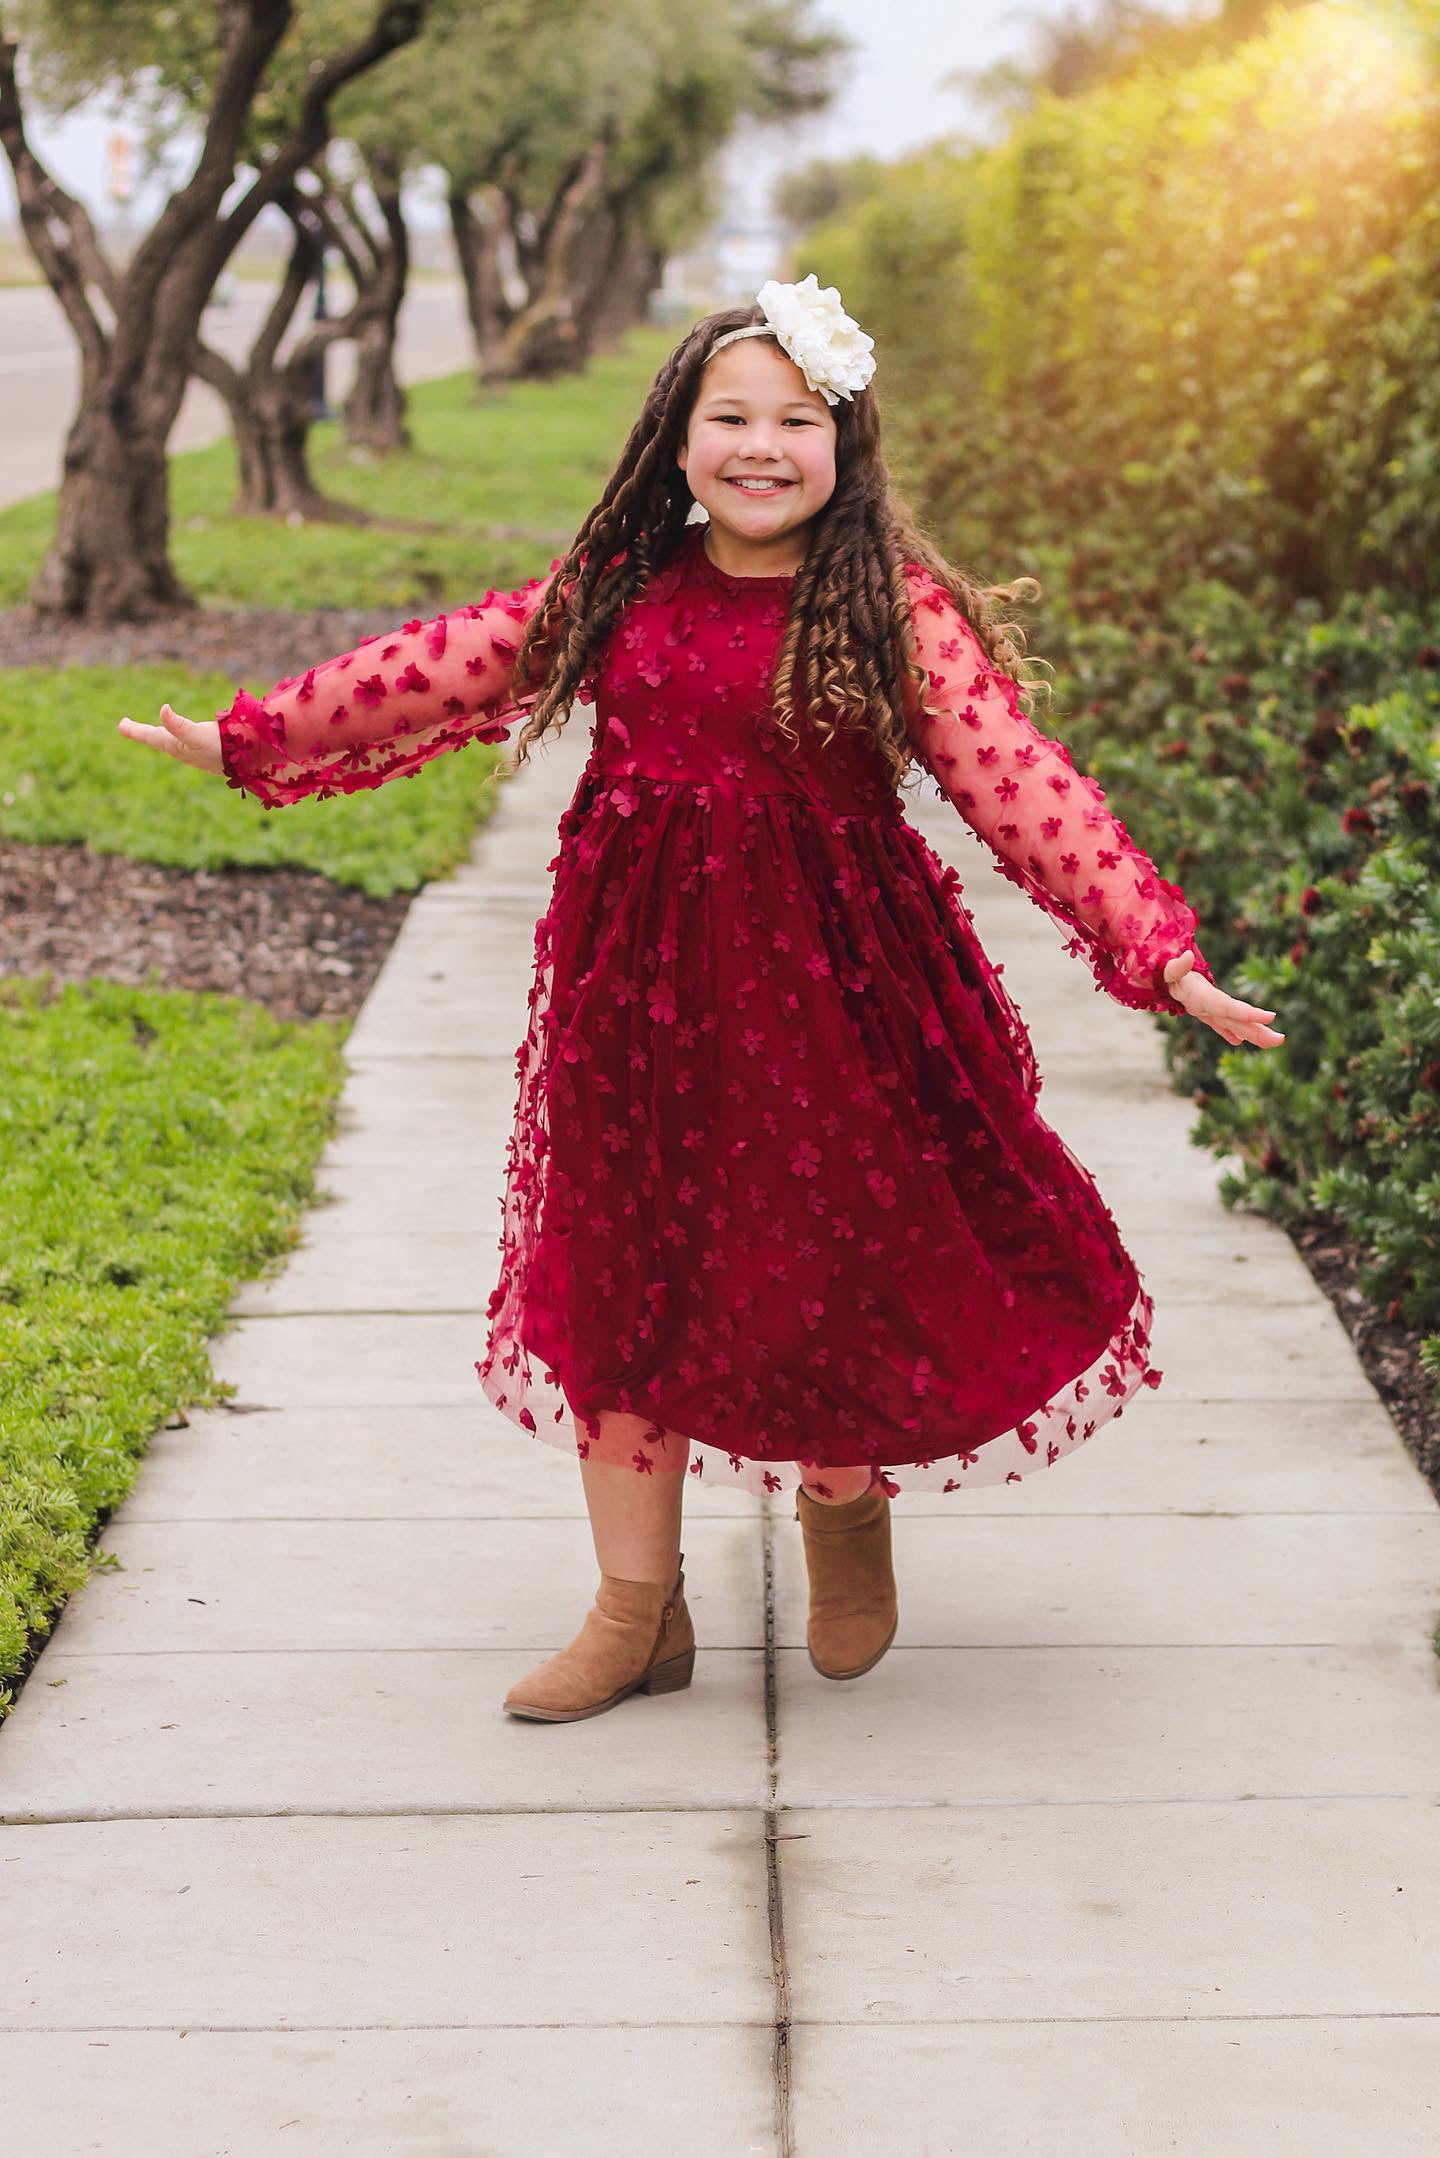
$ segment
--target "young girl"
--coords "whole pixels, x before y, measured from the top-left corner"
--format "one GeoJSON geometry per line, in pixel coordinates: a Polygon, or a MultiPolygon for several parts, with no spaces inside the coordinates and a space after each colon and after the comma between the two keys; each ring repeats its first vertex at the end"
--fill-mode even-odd
{"type": "Polygon", "coordinates": [[[880,1660],[897,1628],[889,1501],[908,1488],[963,1492],[1040,1470],[1081,1444],[1160,1373],[1148,1357],[1153,1306],[1094,1182],[1038,1113],[1032,1044],[957,897],[962,887],[902,815],[899,784],[917,761],[1122,1005],[1192,1015],[1233,1043],[1278,1044],[1269,1013],[1222,992],[1196,945],[1194,911],[1131,840],[1097,786],[1021,709],[1019,637],[991,603],[1035,596],[1035,584],[980,588],[942,558],[896,495],[881,455],[872,343],[812,275],[698,322],[660,369],[604,494],[547,578],[379,637],[200,724],[163,707],[159,728],[121,721],[122,732],[226,778],[270,807],[379,785],[471,740],[500,742],[523,715],[517,760],[582,697],[596,706],[590,757],[560,827],[552,899],[536,930],[534,974],[480,1385],[508,1419],[579,1456],[601,1584],[575,1640],[511,1687],[503,1707],[536,1720],[571,1720],[689,1682],[695,1653],[679,1544],[684,1475],[795,1497],[810,1570],[810,1658],[826,1677],[853,1678],[880,1660]]]}

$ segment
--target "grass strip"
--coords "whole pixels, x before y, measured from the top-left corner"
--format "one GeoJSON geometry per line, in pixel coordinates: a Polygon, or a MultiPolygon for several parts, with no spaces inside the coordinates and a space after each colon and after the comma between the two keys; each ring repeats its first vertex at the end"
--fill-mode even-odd
{"type": "Polygon", "coordinates": [[[248,1000],[97,982],[56,989],[45,979],[0,982],[0,1717],[14,1700],[6,1685],[25,1665],[31,1636],[47,1634],[57,1608],[89,1575],[94,1529],[130,1488],[150,1435],[189,1403],[212,1406],[228,1393],[214,1381],[206,1349],[239,1285],[294,1246],[344,1075],[341,1025],[282,1023],[248,1000]]]}
{"type": "Polygon", "coordinates": [[[439,757],[417,774],[388,786],[271,811],[216,778],[137,746],[115,730],[122,714],[156,725],[163,700],[193,719],[211,718],[234,694],[225,677],[149,665],[123,668],[14,669],[7,675],[0,724],[0,840],[28,843],[84,843],[94,851],[181,868],[284,866],[309,868],[377,897],[416,889],[464,860],[477,827],[493,810],[505,748],[473,743],[439,757]]]}

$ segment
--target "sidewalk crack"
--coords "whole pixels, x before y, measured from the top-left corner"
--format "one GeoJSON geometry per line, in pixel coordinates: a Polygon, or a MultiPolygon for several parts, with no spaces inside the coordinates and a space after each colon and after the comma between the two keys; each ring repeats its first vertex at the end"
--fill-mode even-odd
{"type": "Polygon", "coordinates": [[[778,1763],[779,1749],[775,1603],[775,1523],[768,1511],[762,1522],[763,1580],[763,1671],[767,1766],[767,1795],[765,1827],[768,1917],[774,1997],[772,2065],[777,2158],[791,2158],[794,2151],[790,2041],[791,2011],[779,1853],[778,1763]]]}

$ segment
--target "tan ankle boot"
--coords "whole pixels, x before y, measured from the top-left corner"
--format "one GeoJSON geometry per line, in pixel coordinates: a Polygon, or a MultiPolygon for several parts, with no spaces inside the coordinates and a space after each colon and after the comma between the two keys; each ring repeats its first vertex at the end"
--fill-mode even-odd
{"type": "Polygon", "coordinates": [[[891,1644],[898,1626],[898,1600],[892,1565],[890,1500],[878,1483],[848,1502],[836,1504],[817,1501],[801,1486],[797,1488],[796,1512],[802,1526],[810,1593],[807,1644],[813,1667],[828,1679],[854,1678],[873,1668],[891,1644]]]}
{"type": "Polygon", "coordinates": [[[513,1685],[502,1704],[509,1714],[547,1721],[577,1720],[602,1713],[637,1689],[656,1694],[688,1687],[692,1678],[696,1639],[684,1596],[683,1552],[676,1583],[668,1595],[658,1583],[626,1580],[602,1572],[594,1603],[574,1641],[513,1685]]]}

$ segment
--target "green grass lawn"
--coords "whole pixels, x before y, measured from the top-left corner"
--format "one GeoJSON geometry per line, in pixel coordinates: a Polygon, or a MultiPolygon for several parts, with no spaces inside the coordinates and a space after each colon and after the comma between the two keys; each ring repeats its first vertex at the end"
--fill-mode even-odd
{"type": "Polygon", "coordinates": [[[323,801],[313,797],[271,812],[218,778],[165,758],[117,733],[121,715],[156,724],[163,700],[193,719],[211,718],[229,702],[234,688],[222,676],[149,668],[13,669],[0,691],[0,840],[31,843],[84,842],[93,850],[188,869],[286,864],[307,867],[375,896],[414,890],[464,860],[476,829],[494,805],[505,748],[475,743],[438,757],[413,777],[323,801]]]}
{"type": "Polygon", "coordinates": [[[205,1351],[238,1285],[293,1245],[342,1078],[342,1028],[328,1021],[283,1025],[246,1000],[97,982],[51,991],[48,983],[0,981],[0,1655],[0,1717],[31,1632],[46,1632],[59,1605],[87,1577],[94,1524],[128,1491],[151,1433],[187,1403],[220,1400],[205,1351]]]}
{"type": "MultiPolygon", "coordinates": [[[[232,518],[235,461],[229,441],[177,456],[171,466],[172,554],[178,571],[199,600],[213,606],[394,607],[398,620],[418,608],[462,604],[490,587],[512,588],[539,572],[569,542],[613,467],[655,372],[675,340],[672,332],[646,326],[632,330],[617,351],[595,358],[582,374],[477,392],[468,373],[420,385],[411,392],[412,451],[381,458],[346,450],[333,423],[315,428],[313,467],[323,491],[368,509],[375,521],[363,527],[232,518]]],[[[53,528],[54,496],[45,493],[0,512],[0,606],[23,601],[53,528]]]]}

